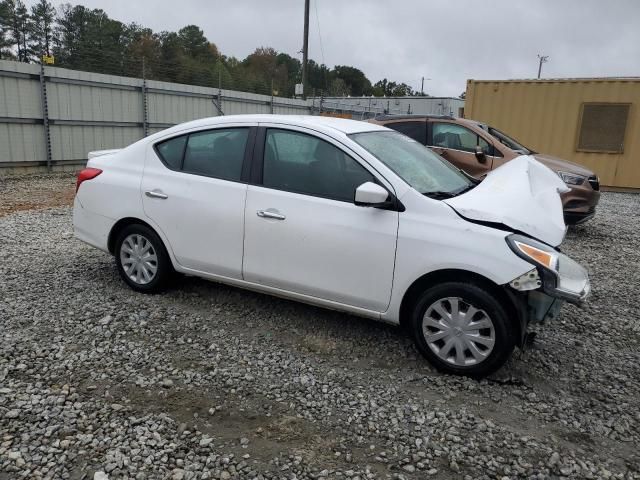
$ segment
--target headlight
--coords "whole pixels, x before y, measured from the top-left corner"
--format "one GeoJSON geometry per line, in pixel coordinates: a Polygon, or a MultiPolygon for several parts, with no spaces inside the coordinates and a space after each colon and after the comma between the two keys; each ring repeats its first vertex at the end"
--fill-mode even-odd
{"type": "Polygon", "coordinates": [[[513,234],[506,237],[508,245],[514,253],[539,269],[543,289],[546,293],[555,297],[562,298],[574,303],[580,303],[590,293],[590,285],[588,275],[585,269],[579,264],[566,255],[547,245],[522,235],[513,234]]]}
{"type": "Polygon", "coordinates": [[[569,186],[573,186],[582,185],[586,179],[586,177],[580,175],[568,173],[569,172],[558,171],[557,173],[564,182],[569,186]]]}

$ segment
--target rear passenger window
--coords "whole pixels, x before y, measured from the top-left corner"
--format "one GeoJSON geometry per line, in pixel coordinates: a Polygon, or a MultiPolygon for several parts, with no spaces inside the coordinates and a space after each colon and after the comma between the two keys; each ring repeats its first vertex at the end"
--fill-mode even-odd
{"type": "Polygon", "coordinates": [[[185,151],[183,167],[184,172],[208,176],[227,180],[240,181],[245,149],[249,130],[245,128],[236,128],[234,129],[220,129],[190,134],[188,140],[185,151]]]}
{"type": "Polygon", "coordinates": [[[414,121],[410,122],[395,122],[384,125],[387,127],[395,130],[415,140],[424,145],[426,145],[426,133],[427,131],[426,122],[421,122],[414,121]]]}
{"type": "Polygon", "coordinates": [[[156,146],[157,152],[161,159],[167,167],[174,170],[178,170],[181,168],[182,158],[187,137],[185,135],[180,137],[174,138],[161,143],[156,146]]]}
{"type": "Polygon", "coordinates": [[[374,177],[361,165],[332,144],[313,136],[292,131],[269,129],[266,138],[263,171],[263,186],[276,189],[350,202],[354,201],[356,188],[363,183],[374,181],[374,177]]]}

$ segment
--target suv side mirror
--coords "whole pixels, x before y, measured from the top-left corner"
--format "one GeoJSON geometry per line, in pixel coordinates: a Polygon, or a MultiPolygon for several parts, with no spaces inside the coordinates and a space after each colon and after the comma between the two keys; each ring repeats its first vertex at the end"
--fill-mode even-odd
{"type": "Polygon", "coordinates": [[[354,205],[368,207],[376,207],[385,206],[389,198],[389,192],[384,188],[372,182],[366,182],[356,188],[354,205]]]}
{"type": "Polygon", "coordinates": [[[477,145],[476,147],[475,154],[476,159],[481,163],[485,163],[487,159],[486,160],[486,156],[481,146],[477,145]]]}

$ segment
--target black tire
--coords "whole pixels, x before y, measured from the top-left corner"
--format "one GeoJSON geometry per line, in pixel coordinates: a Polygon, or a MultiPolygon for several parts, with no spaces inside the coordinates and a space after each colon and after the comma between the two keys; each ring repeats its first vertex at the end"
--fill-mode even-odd
{"type": "Polygon", "coordinates": [[[119,273],[122,279],[134,290],[144,293],[158,293],[165,289],[169,283],[174,273],[170,258],[160,238],[152,229],[145,225],[139,224],[133,224],[127,226],[120,231],[116,239],[114,252],[115,262],[119,273]],[[124,241],[132,235],[139,235],[148,241],[151,245],[157,259],[155,263],[156,269],[154,276],[146,283],[138,283],[131,278],[126,272],[122,260],[122,252],[124,241]]]}
{"type": "Polygon", "coordinates": [[[480,285],[472,283],[450,281],[429,288],[420,295],[415,303],[412,311],[409,327],[415,343],[422,355],[438,370],[445,373],[481,378],[491,374],[503,366],[510,356],[516,344],[516,336],[515,319],[510,319],[505,308],[498,297],[492,294],[490,289],[480,285]],[[461,299],[463,304],[470,305],[482,311],[479,315],[483,319],[482,313],[486,313],[487,318],[493,325],[493,333],[495,340],[492,349],[485,359],[480,361],[472,359],[471,351],[463,348],[463,354],[468,361],[475,361],[479,362],[472,365],[457,366],[454,359],[447,361],[440,357],[428,344],[423,327],[424,318],[429,307],[449,297],[457,297],[461,299]]]}

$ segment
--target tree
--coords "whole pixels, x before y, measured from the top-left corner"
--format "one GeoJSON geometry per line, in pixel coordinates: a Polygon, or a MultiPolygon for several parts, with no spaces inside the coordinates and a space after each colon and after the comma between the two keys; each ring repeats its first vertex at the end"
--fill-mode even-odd
{"type": "Polygon", "coordinates": [[[355,96],[370,95],[372,90],[371,82],[366,77],[362,71],[354,67],[346,66],[336,66],[334,69],[335,78],[341,78],[345,82],[351,93],[351,95],[355,96]]]}
{"type": "Polygon", "coordinates": [[[6,0],[2,2],[2,17],[0,17],[2,24],[2,28],[5,36],[5,41],[9,43],[10,48],[15,47],[16,51],[17,60],[23,62],[29,62],[30,58],[27,42],[29,27],[29,15],[26,7],[22,0],[6,0]]]}
{"type": "Polygon", "coordinates": [[[3,1],[0,4],[0,59],[11,59],[15,58],[11,48],[13,43],[9,37],[10,33],[10,13],[8,3],[9,2],[3,1]]]}
{"type": "Polygon", "coordinates": [[[209,42],[200,28],[195,25],[189,25],[178,30],[178,36],[181,42],[185,54],[194,59],[213,61],[217,59],[219,55],[217,47],[209,42]]]}
{"type": "Polygon", "coordinates": [[[52,4],[45,0],[39,0],[39,2],[32,7],[29,22],[28,36],[29,42],[29,52],[36,58],[40,58],[43,54],[50,55],[52,50],[54,29],[54,24],[56,12],[52,4]]]}
{"type": "Polygon", "coordinates": [[[459,96],[459,98],[464,100],[465,98],[466,100],[466,91],[463,91],[459,96]]]}

